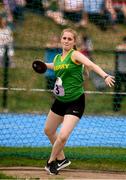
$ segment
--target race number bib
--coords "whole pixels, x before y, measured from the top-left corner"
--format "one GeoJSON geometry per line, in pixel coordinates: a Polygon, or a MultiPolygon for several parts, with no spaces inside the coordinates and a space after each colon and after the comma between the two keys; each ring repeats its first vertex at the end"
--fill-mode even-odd
{"type": "Polygon", "coordinates": [[[54,87],[53,93],[58,96],[64,96],[65,92],[64,94],[64,87],[62,85],[62,81],[60,77],[59,76],[56,80],[54,87]]]}

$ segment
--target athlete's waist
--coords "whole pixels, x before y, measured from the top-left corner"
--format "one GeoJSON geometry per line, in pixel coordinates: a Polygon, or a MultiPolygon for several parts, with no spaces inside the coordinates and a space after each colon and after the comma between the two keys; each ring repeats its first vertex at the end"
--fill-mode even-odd
{"type": "Polygon", "coordinates": [[[73,93],[62,96],[56,96],[56,100],[57,99],[62,102],[71,102],[77,99],[83,94],[84,94],[84,90],[83,88],[80,92],[75,94],[75,92],[73,95],[73,93]]]}

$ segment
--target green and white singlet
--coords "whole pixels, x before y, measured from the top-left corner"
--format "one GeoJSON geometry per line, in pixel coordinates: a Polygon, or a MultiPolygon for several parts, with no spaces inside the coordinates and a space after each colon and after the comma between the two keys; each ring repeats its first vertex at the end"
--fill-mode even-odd
{"type": "Polygon", "coordinates": [[[83,73],[84,69],[82,64],[78,64],[72,60],[71,56],[74,50],[75,49],[71,49],[68,53],[64,59],[62,59],[61,54],[56,55],[53,62],[54,62],[54,71],[57,78],[56,82],[55,83],[54,89],[53,91],[56,96],[57,99],[63,102],[69,102],[75,100],[81,96],[84,92],[83,81],[83,73]]]}

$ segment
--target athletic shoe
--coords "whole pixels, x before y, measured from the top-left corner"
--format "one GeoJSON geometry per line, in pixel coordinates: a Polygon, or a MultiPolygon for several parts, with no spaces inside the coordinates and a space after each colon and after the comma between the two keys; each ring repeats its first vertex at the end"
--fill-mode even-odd
{"type": "Polygon", "coordinates": [[[58,173],[57,166],[57,162],[55,161],[53,161],[50,163],[49,164],[47,160],[47,166],[46,164],[45,169],[49,174],[53,175],[57,175],[58,173]]]}
{"type": "Polygon", "coordinates": [[[70,165],[71,163],[71,161],[70,161],[66,158],[62,160],[56,160],[57,162],[57,170],[60,170],[70,165]]]}

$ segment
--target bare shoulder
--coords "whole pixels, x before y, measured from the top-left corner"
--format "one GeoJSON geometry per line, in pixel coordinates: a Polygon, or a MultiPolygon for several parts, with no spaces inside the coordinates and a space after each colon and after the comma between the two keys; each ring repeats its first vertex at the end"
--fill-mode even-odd
{"type": "Polygon", "coordinates": [[[83,54],[77,50],[74,50],[72,54],[72,57],[76,59],[76,57],[80,56],[81,55],[83,54]]]}
{"type": "Polygon", "coordinates": [[[89,61],[89,59],[84,55],[80,52],[79,51],[75,50],[72,55],[72,59],[77,62],[77,63],[82,64],[86,61],[89,61]]]}

